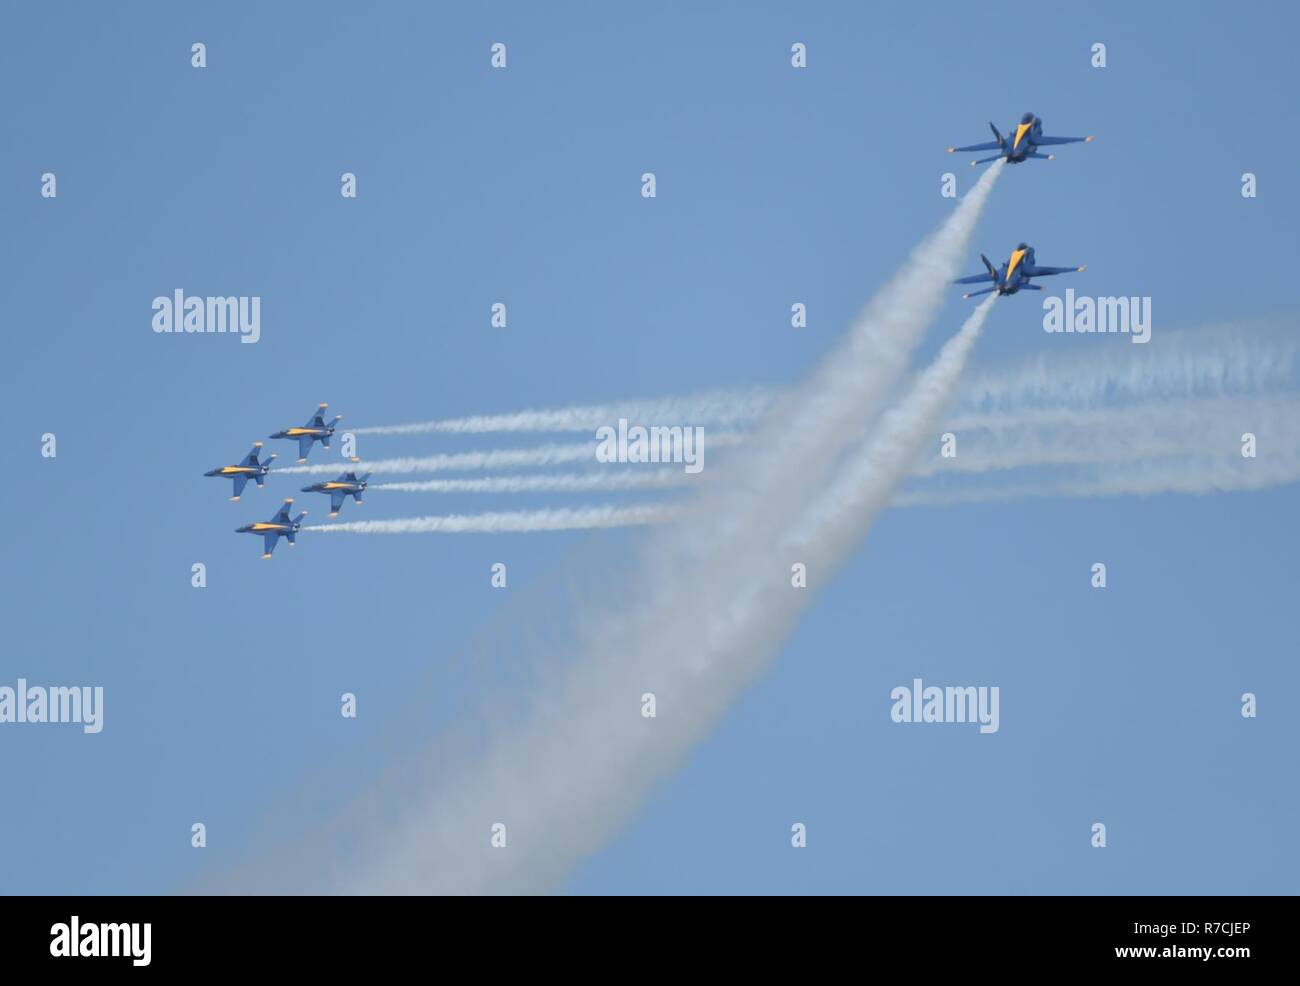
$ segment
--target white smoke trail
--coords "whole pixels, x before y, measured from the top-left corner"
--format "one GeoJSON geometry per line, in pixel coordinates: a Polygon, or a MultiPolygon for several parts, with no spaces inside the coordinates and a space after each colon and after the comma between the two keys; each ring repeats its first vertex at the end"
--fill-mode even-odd
{"type": "MultiPolygon", "coordinates": [[[[893,507],[928,507],[1052,497],[1083,498],[1166,493],[1200,494],[1263,489],[1300,481],[1300,443],[1294,443],[1280,454],[1265,460],[1189,458],[1116,464],[1115,459],[1097,459],[1102,465],[1094,477],[960,490],[916,490],[896,493],[889,502],[893,507]]],[[[486,533],[556,531],[633,526],[672,521],[679,513],[672,505],[645,504],[626,508],[604,507],[423,517],[308,526],[306,531],[395,534],[416,533],[486,533]]],[[[893,454],[882,437],[833,491],[821,509],[826,516],[789,537],[790,544],[808,551],[813,533],[842,540],[846,518],[865,528],[874,513],[863,512],[863,503],[878,509],[882,489],[896,484],[897,476],[885,473],[885,459],[893,454]]],[[[924,419],[914,417],[908,440],[924,436],[924,419]]],[[[657,477],[669,486],[682,481],[681,473],[666,471],[657,477]]],[[[392,486],[426,487],[445,480],[392,486]]],[[[900,433],[896,428],[890,444],[897,448],[900,433]]],[[[504,479],[530,480],[538,477],[500,477],[504,479]]]]}
{"type": "Polygon", "coordinates": [[[838,564],[847,551],[855,547],[908,472],[926,439],[933,435],[938,419],[952,396],[970,352],[998,296],[994,293],[983,301],[913,384],[899,405],[886,412],[864,453],[851,460],[834,482],[800,520],[788,542],[806,552],[810,562],[823,572],[838,564]]]}
{"type": "Polygon", "coordinates": [[[1300,482],[1300,449],[1293,448],[1278,456],[1252,460],[1227,456],[1216,459],[1186,459],[1143,462],[1104,466],[1091,477],[1072,477],[1063,480],[960,490],[906,491],[895,496],[894,505],[903,507],[940,506],[1051,497],[1078,498],[1151,495],[1169,493],[1201,495],[1221,492],[1254,491],[1300,482]]]}
{"type": "Polygon", "coordinates": [[[632,507],[603,506],[580,508],[566,508],[532,511],[496,512],[467,515],[450,515],[347,522],[303,527],[303,531],[373,534],[454,533],[505,533],[582,530],[640,525],[661,522],[669,518],[669,509],[658,505],[641,505],[632,507]]]}
{"type": "Polygon", "coordinates": [[[774,393],[766,388],[754,388],[714,391],[686,397],[666,397],[601,404],[577,405],[564,408],[527,410],[493,415],[482,415],[387,426],[377,426],[353,429],[355,435],[475,434],[507,432],[584,432],[615,424],[620,417],[639,424],[681,424],[731,427],[750,422],[770,406],[774,393]]]}
{"type": "MultiPolygon", "coordinates": [[[[583,462],[597,463],[598,442],[591,441],[576,443],[557,443],[530,447],[467,451],[419,457],[401,457],[350,463],[324,463],[294,466],[273,471],[278,475],[326,475],[336,473],[343,469],[385,474],[455,471],[472,471],[509,468],[545,467],[583,462]]],[[[703,457],[703,446],[724,447],[741,443],[743,436],[725,432],[713,434],[705,432],[699,453],[703,457]]]]}
{"type": "MultiPolygon", "coordinates": [[[[1296,384],[1300,357],[1300,342],[1285,321],[1231,323],[1162,334],[1153,343],[1139,347],[1104,345],[1084,354],[1044,353],[1015,367],[985,370],[971,377],[961,389],[946,424],[949,429],[1002,428],[1047,421],[1047,414],[1071,419],[1076,411],[1128,402],[1260,394],[1281,384],[1296,384]]],[[[621,416],[631,419],[684,420],[736,428],[750,423],[790,393],[776,388],[751,387],[687,396],[675,396],[457,418],[414,424],[355,429],[354,434],[411,435],[425,433],[467,433],[592,430],[621,416]]],[[[407,463],[431,461],[431,471],[447,468],[445,458],[379,460],[397,464],[397,471],[415,471],[407,463]]],[[[474,457],[490,453],[464,453],[449,468],[479,468],[474,457]]],[[[329,466],[293,466],[278,472],[331,471],[329,466]]]]}
{"type": "Polygon", "coordinates": [[[1300,343],[1291,324],[1244,322],[1161,334],[1143,346],[1100,344],[1084,354],[1066,354],[1057,346],[1012,369],[985,370],[969,376],[957,400],[954,424],[966,424],[965,414],[980,416],[992,411],[1032,411],[1042,407],[1079,408],[1169,398],[1253,396],[1280,385],[1294,386],[1300,361],[1300,343]]]}
{"type": "Polygon", "coordinates": [[[619,471],[563,474],[513,475],[458,479],[442,479],[371,484],[369,489],[401,492],[450,494],[457,493],[488,493],[583,492],[665,488],[683,485],[691,481],[692,477],[681,469],[658,469],[641,471],[626,469],[619,471]]]}
{"type": "Polygon", "coordinates": [[[715,540],[744,538],[749,531],[776,531],[825,481],[839,456],[858,442],[890,396],[925,328],[932,322],[966,254],[975,223],[1004,165],[1000,159],[987,169],[944,224],[912,251],[902,268],[872,298],[849,331],[847,340],[814,374],[808,382],[777,400],[756,430],[754,444],[727,473],[696,503],[697,517],[715,540]]]}
{"type": "Polygon", "coordinates": [[[1125,408],[1082,411],[1044,409],[1017,414],[1005,422],[996,413],[980,418],[977,427],[960,428],[947,422],[942,428],[956,435],[958,454],[950,459],[934,455],[914,471],[916,476],[1062,465],[1103,464],[1178,456],[1205,456],[1237,454],[1243,433],[1251,432],[1272,447],[1294,447],[1300,440],[1300,397],[1280,396],[1263,399],[1211,399],[1131,405],[1125,408]]]}
{"type": "MultiPolygon", "coordinates": [[[[1263,399],[1215,398],[1138,404],[1118,409],[1073,410],[1045,407],[1018,413],[993,412],[961,419],[962,426],[949,417],[935,430],[957,432],[961,453],[952,459],[934,455],[911,471],[913,479],[956,473],[980,473],[1032,467],[1109,464],[1174,457],[1194,457],[1236,448],[1243,430],[1254,433],[1274,447],[1289,449],[1300,447],[1300,398],[1281,395],[1263,399]]],[[[675,488],[699,481],[677,468],[632,468],[584,473],[515,475],[370,483],[371,491],[448,494],[519,494],[541,492],[594,492],[675,488]]]]}
{"type": "Polygon", "coordinates": [[[810,594],[790,589],[788,563],[775,561],[792,510],[813,497],[840,453],[851,447],[893,387],[925,325],[933,317],[964,254],[978,213],[1001,168],[995,164],[937,232],[909,257],[906,268],[879,292],[842,346],[809,382],[770,411],[742,453],[708,472],[710,489],[657,538],[632,587],[618,593],[636,606],[589,607],[573,662],[547,678],[554,683],[527,714],[495,730],[488,751],[435,789],[402,790],[396,823],[383,826],[363,855],[368,864],[340,877],[333,888],[356,892],[465,892],[542,890],[564,875],[576,861],[599,848],[663,775],[675,767],[770,660],[810,594]],[[481,836],[498,820],[509,827],[509,852],[494,852],[481,836]],[[637,699],[649,689],[658,695],[658,718],[641,718],[637,699]]]}
{"type": "Polygon", "coordinates": [[[342,468],[386,474],[449,471],[467,471],[502,468],[543,467],[586,461],[596,462],[596,442],[549,444],[528,448],[516,448],[445,453],[420,457],[401,457],[352,463],[323,463],[293,466],[273,471],[280,475],[298,474],[315,475],[335,474],[342,468]]]}

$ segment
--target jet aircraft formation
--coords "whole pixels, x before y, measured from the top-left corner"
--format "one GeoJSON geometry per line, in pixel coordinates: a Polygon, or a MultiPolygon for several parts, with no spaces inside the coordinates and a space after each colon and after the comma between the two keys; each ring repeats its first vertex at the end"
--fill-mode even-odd
{"type": "MultiPolygon", "coordinates": [[[[231,479],[233,483],[231,501],[239,501],[250,478],[261,489],[277,454],[262,457],[263,442],[258,441],[239,463],[215,468],[206,472],[205,476],[231,479]]],[[[307,511],[291,517],[289,509],[294,500],[288,497],[269,521],[251,523],[238,528],[235,532],[259,535],[263,538],[263,558],[270,558],[280,539],[284,537],[292,547],[307,511]]],[[[298,463],[305,462],[314,444],[318,442],[327,450],[341,415],[327,422],[323,417],[328,404],[321,404],[304,425],[286,428],[271,434],[269,438],[296,441],[299,449],[298,463]]],[[[352,471],[344,471],[336,480],[313,484],[302,488],[302,492],[326,493],[331,499],[331,517],[337,516],[346,498],[351,495],[357,504],[363,503],[361,494],[366,490],[369,472],[359,477],[352,471]]]]}
{"type": "MultiPolygon", "coordinates": [[[[955,284],[989,284],[993,286],[963,294],[964,299],[995,292],[999,296],[1009,296],[1024,290],[1041,291],[1043,286],[1031,283],[1031,278],[1086,271],[1086,265],[1066,267],[1038,266],[1034,248],[1023,242],[1014,249],[1006,262],[996,268],[985,255],[979,255],[987,271],[958,279],[955,284]]],[[[989,125],[996,139],[992,142],[947,148],[949,153],[997,150],[996,155],[971,161],[972,165],[999,160],[1014,164],[1033,159],[1051,160],[1055,155],[1041,153],[1037,148],[1095,140],[1093,136],[1075,137],[1043,136],[1042,120],[1030,111],[1021,117],[1012,136],[1004,137],[991,121],[989,125]]]]}
{"type": "MultiPolygon", "coordinates": [[[[1035,250],[1022,241],[1003,264],[997,267],[981,253],[986,272],[957,279],[956,284],[988,284],[992,286],[964,294],[966,298],[995,292],[1000,296],[1009,296],[1024,290],[1042,290],[1042,286],[1031,283],[1032,278],[1083,271],[1087,265],[1065,267],[1037,266],[1035,250]]],[[[1012,134],[1004,137],[990,121],[995,141],[946,149],[950,153],[996,151],[992,156],[971,161],[975,165],[1001,159],[1012,165],[1033,159],[1051,160],[1055,155],[1042,153],[1039,148],[1094,140],[1093,137],[1043,136],[1041,119],[1032,113],[1024,113],[1012,134]]],[[[341,415],[325,421],[326,404],[321,404],[304,425],[281,429],[268,437],[298,442],[298,463],[304,463],[316,442],[328,449],[341,415]]],[[[203,475],[233,480],[231,501],[239,500],[250,478],[261,489],[276,454],[261,458],[262,442],[258,441],[240,463],[214,468],[203,475]]],[[[287,498],[270,520],[242,526],[235,531],[263,536],[264,558],[270,558],[281,537],[293,545],[307,511],[291,517],[292,498],[287,498]]],[[[330,517],[336,517],[349,495],[360,505],[370,474],[359,475],[350,470],[342,472],[337,479],[304,486],[301,491],[330,496],[330,517]]]]}

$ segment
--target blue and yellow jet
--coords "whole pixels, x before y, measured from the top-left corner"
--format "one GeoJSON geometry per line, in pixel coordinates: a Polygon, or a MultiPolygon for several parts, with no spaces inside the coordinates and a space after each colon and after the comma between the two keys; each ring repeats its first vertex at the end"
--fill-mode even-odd
{"type": "Polygon", "coordinates": [[[335,426],[342,416],[336,416],[328,423],[324,421],[323,414],[328,405],[322,403],[304,426],[285,429],[269,436],[273,439],[286,439],[297,440],[299,444],[299,455],[298,462],[305,462],[313,443],[319,441],[326,449],[330,448],[330,437],[334,434],[335,426]]]}
{"type": "Polygon", "coordinates": [[[347,497],[351,495],[359,506],[363,501],[361,495],[366,488],[370,472],[358,477],[354,471],[345,471],[336,480],[317,483],[301,489],[302,492],[314,492],[330,494],[331,506],[330,517],[336,517],[347,497]]]}
{"type": "Polygon", "coordinates": [[[971,161],[972,166],[1004,158],[1009,163],[1017,163],[1030,159],[1052,160],[1055,155],[1038,152],[1039,147],[1092,141],[1095,137],[1051,137],[1042,135],[1042,121],[1032,113],[1025,113],[1016,127],[1013,138],[1003,137],[992,122],[988,123],[995,137],[995,141],[960,147],[947,147],[948,153],[998,150],[998,154],[971,161]]]}
{"type": "Polygon", "coordinates": [[[1001,267],[995,268],[982,253],[981,258],[986,268],[986,273],[957,279],[956,284],[972,284],[993,282],[993,287],[967,293],[962,296],[968,298],[996,291],[1000,295],[1010,295],[1022,290],[1042,290],[1042,286],[1029,283],[1030,278],[1073,272],[1083,272],[1087,265],[1072,267],[1036,267],[1034,249],[1024,243],[1020,243],[1001,267]]]}
{"type": "Polygon", "coordinates": [[[259,451],[264,443],[256,441],[251,450],[238,465],[218,467],[205,473],[207,477],[227,477],[233,479],[233,495],[230,499],[234,501],[239,500],[247,482],[251,478],[255,481],[257,488],[263,488],[264,478],[269,471],[271,461],[277,457],[273,452],[265,461],[259,461],[259,451]]]}
{"type": "Polygon", "coordinates": [[[261,535],[264,539],[264,553],[262,558],[270,559],[280,537],[285,537],[292,547],[295,543],[296,533],[300,530],[302,518],[306,516],[306,511],[291,519],[289,515],[289,505],[294,502],[291,498],[286,500],[272,519],[268,522],[258,522],[235,529],[237,533],[249,533],[261,535]]]}

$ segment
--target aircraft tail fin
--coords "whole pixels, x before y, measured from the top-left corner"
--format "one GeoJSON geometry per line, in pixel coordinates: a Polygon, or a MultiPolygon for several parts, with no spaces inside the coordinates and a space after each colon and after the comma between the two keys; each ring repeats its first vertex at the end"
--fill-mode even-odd
{"type": "Polygon", "coordinates": [[[997,271],[995,267],[985,255],[981,254],[981,258],[989,274],[995,282],[997,279],[997,271]]]}
{"type": "Polygon", "coordinates": [[[999,146],[1005,147],[1005,140],[991,120],[989,125],[999,146]]]}

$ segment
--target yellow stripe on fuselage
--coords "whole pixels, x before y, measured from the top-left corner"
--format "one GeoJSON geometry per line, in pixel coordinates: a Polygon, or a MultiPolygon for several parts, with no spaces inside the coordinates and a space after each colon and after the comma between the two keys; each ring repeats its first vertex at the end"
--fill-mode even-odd
{"type": "Polygon", "coordinates": [[[323,484],[323,488],[327,490],[342,489],[351,489],[351,483],[330,481],[323,484]]]}
{"type": "Polygon", "coordinates": [[[1017,149],[1019,144],[1025,135],[1032,127],[1032,123],[1028,124],[1019,124],[1017,130],[1013,146],[1013,151],[1017,149]]]}
{"type": "Polygon", "coordinates": [[[295,437],[303,435],[314,435],[319,434],[323,431],[320,429],[304,427],[289,428],[286,432],[287,436],[295,437]]]}
{"type": "Polygon", "coordinates": [[[267,522],[255,522],[252,526],[254,532],[262,532],[267,531],[282,530],[286,529],[286,525],[267,522]]]}
{"type": "Polygon", "coordinates": [[[221,471],[226,474],[236,473],[251,472],[257,471],[253,467],[233,466],[226,466],[228,467],[223,467],[221,471]]]}
{"type": "Polygon", "coordinates": [[[1008,285],[1011,281],[1013,273],[1021,262],[1024,256],[1026,251],[1022,250],[1015,250],[1011,256],[1008,265],[1004,283],[1008,285]]]}

